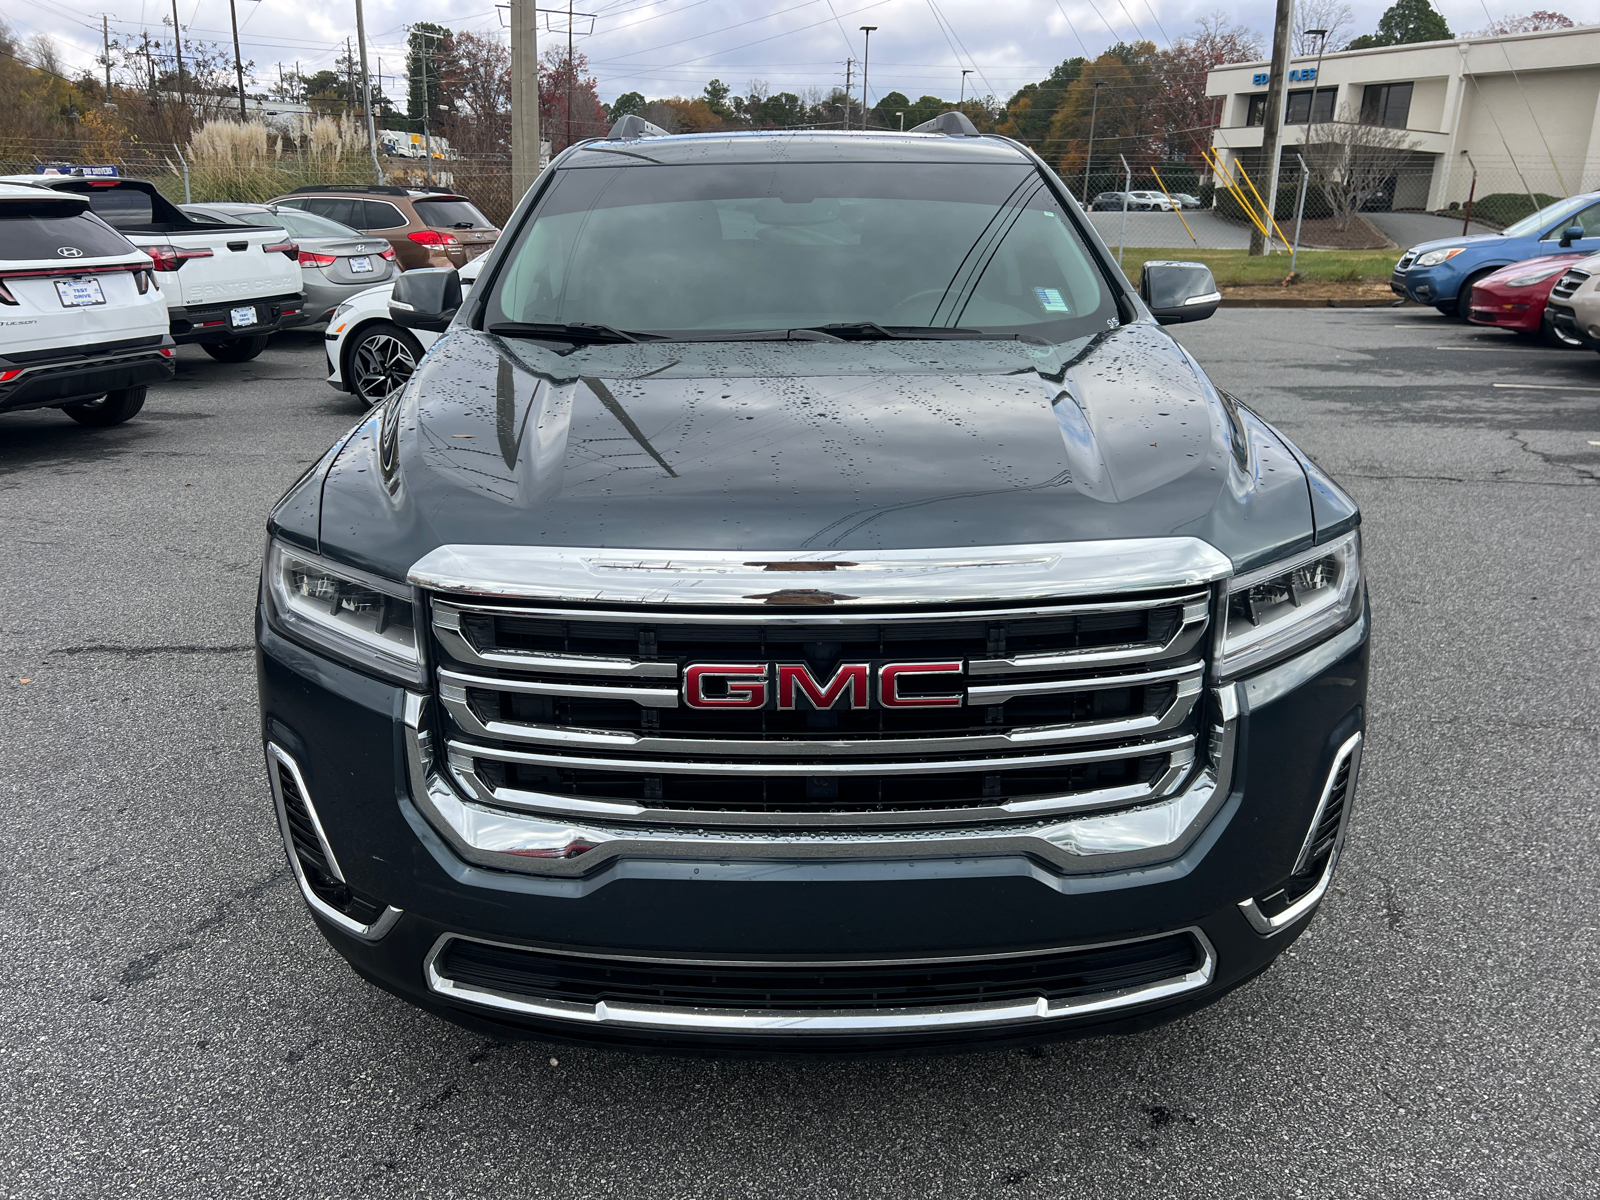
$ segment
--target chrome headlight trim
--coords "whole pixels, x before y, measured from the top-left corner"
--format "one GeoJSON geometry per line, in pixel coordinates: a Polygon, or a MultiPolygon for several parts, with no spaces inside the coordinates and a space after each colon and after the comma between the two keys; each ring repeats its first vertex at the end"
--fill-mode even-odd
{"type": "Polygon", "coordinates": [[[273,539],[269,544],[263,568],[263,594],[268,621],[282,635],[347,662],[356,667],[401,683],[418,684],[426,681],[417,631],[419,606],[415,589],[273,539]]]}
{"type": "Polygon", "coordinates": [[[1236,577],[1228,585],[1216,671],[1220,678],[1232,678],[1304,648],[1352,623],[1361,612],[1362,578],[1360,533],[1356,530],[1334,540],[1236,577]],[[1236,602],[1256,590],[1280,585],[1290,599],[1261,608],[1254,622],[1235,613],[1236,602]],[[1297,580],[1310,570],[1329,575],[1325,583],[1301,592],[1297,580]]]}

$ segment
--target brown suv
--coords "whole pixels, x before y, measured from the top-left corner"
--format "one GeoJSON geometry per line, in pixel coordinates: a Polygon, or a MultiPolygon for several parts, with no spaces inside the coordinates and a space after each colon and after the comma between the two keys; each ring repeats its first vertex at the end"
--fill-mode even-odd
{"type": "Polygon", "coordinates": [[[501,233],[467,198],[444,189],[412,189],[387,185],[317,185],[298,188],[267,203],[305,210],[370,235],[386,238],[394,249],[400,270],[424,267],[458,267],[491,248],[501,233]]]}

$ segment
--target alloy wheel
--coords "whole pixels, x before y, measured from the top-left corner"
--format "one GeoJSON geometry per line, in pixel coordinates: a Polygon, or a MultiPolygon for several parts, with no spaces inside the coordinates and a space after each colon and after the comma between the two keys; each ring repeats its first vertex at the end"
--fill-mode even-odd
{"type": "Polygon", "coordinates": [[[356,393],[370,405],[382,404],[406,385],[415,369],[417,360],[410,347],[391,334],[377,333],[364,338],[352,354],[353,384],[356,393]]]}

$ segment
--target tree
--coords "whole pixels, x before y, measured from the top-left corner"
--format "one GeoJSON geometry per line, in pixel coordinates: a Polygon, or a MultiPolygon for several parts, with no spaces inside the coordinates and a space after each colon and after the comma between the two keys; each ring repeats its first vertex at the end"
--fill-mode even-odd
{"type": "Polygon", "coordinates": [[[1537,10],[1530,14],[1509,16],[1496,20],[1486,28],[1465,35],[1471,37],[1489,37],[1574,27],[1574,22],[1564,14],[1545,10],[1537,10]]]}
{"type": "Polygon", "coordinates": [[[1335,121],[1314,126],[1303,152],[1313,181],[1322,189],[1332,211],[1335,228],[1343,231],[1368,202],[1391,185],[1396,174],[1405,166],[1419,142],[1402,130],[1365,123],[1357,118],[1353,109],[1345,105],[1335,121]]]}
{"type": "Polygon", "coordinates": [[[1339,33],[1353,24],[1355,18],[1351,6],[1343,0],[1299,0],[1294,10],[1293,53],[1299,56],[1315,55],[1323,48],[1331,52],[1340,46],[1339,33]],[[1307,33],[1311,28],[1325,31],[1326,39],[1320,39],[1307,33]]]}
{"type": "Polygon", "coordinates": [[[712,78],[705,87],[703,97],[710,110],[720,119],[726,120],[734,116],[728,102],[731,88],[720,79],[712,78]]]}
{"type": "Polygon", "coordinates": [[[412,25],[408,40],[407,70],[408,76],[408,114],[413,120],[432,119],[441,101],[440,74],[436,60],[448,57],[451,31],[445,27],[428,22],[418,22],[412,25]]]}
{"type": "Polygon", "coordinates": [[[1096,160],[1105,170],[1118,163],[1118,154],[1148,156],[1156,144],[1149,110],[1154,93],[1153,76],[1159,65],[1159,53],[1152,42],[1140,42],[1130,46],[1118,43],[1085,68],[1068,89],[1048,128],[1047,141],[1059,169],[1069,176],[1083,170],[1091,124],[1094,136],[1093,153],[1102,156],[1096,160]]]}
{"type": "Polygon", "coordinates": [[[1221,64],[1256,61],[1262,54],[1261,37],[1248,27],[1228,24],[1221,13],[1200,19],[1196,33],[1176,39],[1157,59],[1155,91],[1145,116],[1159,142],[1159,153],[1164,160],[1199,158],[1201,150],[1210,145],[1213,128],[1219,123],[1222,98],[1205,95],[1208,72],[1221,64]]]}
{"type": "Polygon", "coordinates": [[[470,32],[454,33],[445,52],[438,57],[441,102],[449,111],[436,112],[439,129],[458,152],[509,154],[511,102],[510,48],[498,39],[470,32]]]}
{"type": "Polygon", "coordinates": [[[1376,33],[1359,37],[1350,42],[1346,49],[1358,49],[1399,45],[1450,39],[1454,37],[1444,17],[1437,12],[1427,0],[1398,0],[1380,16],[1376,33]]]}
{"type": "Polygon", "coordinates": [[[614,122],[624,116],[641,112],[647,103],[641,92],[633,91],[620,95],[607,109],[608,118],[614,122]]]}
{"type": "Polygon", "coordinates": [[[999,118],[995,131],[1032,145],[1043,138],[1056,111],[1070,86],[1079,77],[1088,61],[1081,57],[1074,57],[1064,61],[1052,70],[1050,76],[1038,83],[1029,83],[1012,96],[999,118]]]}
{"type": "Polygon", "coordinates": [[[595,77],[591,74],[587,57],[580,53],[569,59],[565,47],[549,49],[541,58],[539,73],[540,122],[541,138],[550,142],[553,153],[563,150],[572,142],[605,134],[609,126],[605,111],[599,102],[595,77]],[[571,99],[570,140],[568,134],[568,95],[571,99]]]}

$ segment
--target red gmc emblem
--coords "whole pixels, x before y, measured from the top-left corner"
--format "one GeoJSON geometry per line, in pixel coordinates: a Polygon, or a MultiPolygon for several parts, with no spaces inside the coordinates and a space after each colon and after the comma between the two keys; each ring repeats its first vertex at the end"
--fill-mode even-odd
{"type": "Polygon", "coordinates": [[[955,707],[964,704],[963,692],[932,692],[914,687],[919,677],[961,673],[962,661],[881,664],[841,663],[829,678],[819,680],[805,663],[705,663],[689,665],[684,672],[683,695],[687,706],[704,709],[758,709],[767,707],[770,695],[777,709],[787,711],[804,708],[821,711],[837,708],[862,709],[872,707],[874,673],[876,705],[885,708],[955,707]]]}

